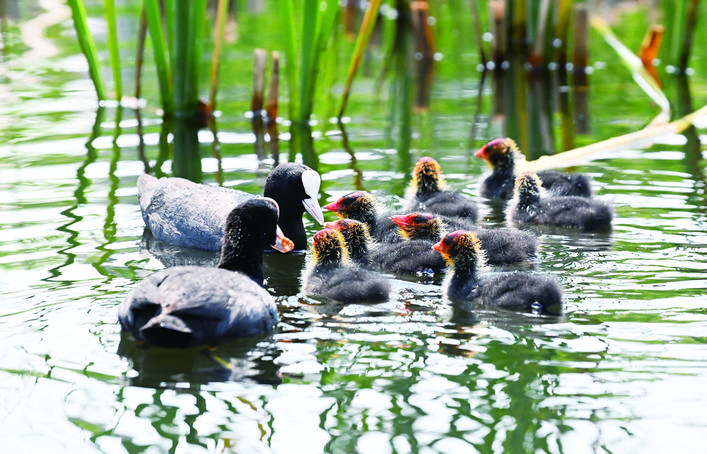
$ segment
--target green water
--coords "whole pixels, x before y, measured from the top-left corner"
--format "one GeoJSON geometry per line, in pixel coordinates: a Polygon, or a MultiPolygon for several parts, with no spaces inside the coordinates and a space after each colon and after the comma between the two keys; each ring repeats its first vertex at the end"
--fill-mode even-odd
{"type": "MultiPolygon", "coordinates": [[[[481,452],[622,453],[702,452],[707,425],[707,210],[704,146],[692,148],[684,135],[663,135],[652,145],[631,146],[572,169],[591,175],[597,196],[613,203],[617,214],[610,234],[555,233],[542,235],[538,269],[558,276],[565,292],[565,312],[560,318],[482,309],[459,310],[443,297],[438,280],[392,280],[394,292],[387,304],[342,306],[303,296],[299,287],[304,255],[266,255],[266,285],[279,304],[280,322],[272,334],[207,350],[172,351],[142,348],[120,331],[115,310],[128,291],[143,278],[173,260],[211,261],[214,256],[163,248],[146,237],[136,198],[136,179],[144,170],[134,112],[110,107],[97,115],[94,93],[72,37],[70,20],[47,27],[45,39],[57,48],[47,56],[35,56],[16,25],[4,31],[0,117],[0,452],[46,452],[451,453],[481,452]]],[[[504,225],[502,209],[478,196],[477,185],[486,166],[467,151],[479,83],[474,54],[454,53],[454,29],[440,37],[440,65],[429,115],[413,117],[410,157],[396,151],[405,140],[391,118],[386,90],[376,99],[373,80],[361,79],[360,96],[353,96],[346,132],[353,161],[338,129],[317,137],[322,205],[357,186],[371,191],[391,207],[401,198],[415,160],[425,154],[439,159],[449,183],[479,201],[485,226],[504,225]]],[[[221,162],[211,156],[213,136],[201,131],[204,180],[259,193],[273,161],[256,156],[250,122],[243,114],[249,103],[251,48],[259,43],[242,12],[242,47],[233,46],[225,72],[217,129],[221,162]]],[[[590,102],[591,135],[576,135],[577,146],[642,128],[657,112],[610,51],[596,38],[590,102]]],[[[161,127],[154,110],[155,88],[148,86],[142,137],[146,158],[152,166],[158,158],[161,127]]],[[[691,85],[693,109],[707,103],[707,54],[698,45],[691,85]]],[[[475,147],[494,134],[489,115],[492,93],[485,95],[475,147]]],[[[701,118],[695,132],[706,144],[707,119],[701,118]]],[[[24,2],[20,11],[25,21],[37,13],[24,2]]],[[[125,14],[125,30],[135,29],[134,15],[125,14]]],[[[675,83],[668,79],[665,92],[674,93],[675,83]]],[[[306,216],[308,233],[318,229],[306,216]]],[[[282,161],[290,151],[281,141],[282,161]]]]}

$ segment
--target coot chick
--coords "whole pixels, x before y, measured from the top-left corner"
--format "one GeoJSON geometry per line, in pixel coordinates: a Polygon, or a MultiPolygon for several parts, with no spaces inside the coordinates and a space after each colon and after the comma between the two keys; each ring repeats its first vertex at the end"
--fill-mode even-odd
{"type": "MultiPolygon", "coordinates": [[[[536,256],[537,246],[537,237],[531,233],[513,229],[485,229],[476,227],[471,229],[478,237],[486,258],[486,263],[490,265],[504,265],[528,261],[536,256]]],[[[439,241],[446,232],[450,230],[469,230],[468,228],[443,221],[439,216],[435,216],[429,213],[412,213],[407,215],[393,216],[392,220],[399,226],[403,237],[413,240],[426,240],[434,242],[439,241]]]]}
{"type": "Polygon", "coordinates": [[[306,293],[327,298],[346,303],[382,302],[388,300],[391,289],[391,284],[386,278],[374,272],[350,263],[343,236],[338,231],[330,229],[324,229],[314,234],[310,261],[303,275],[303,289],[306,293]]]}
{"type": "Polygon", "coordinates": [[[455,231],[448,234],[434,245],[434,249],[442,255],[448,264],[449,271],[444,284],[444,294],[451,299],[465,301],[478,301],[485,305],[514,310],[531,311],[540,311],[553,314],[560,314],[562,305],[562,292],[560,286],[554,277],[521,271],[500,272],[480,274],[478,270],[484,266],[484,257],[478,237],[473,232],[455,231]]]}
{"type": "Polygon", "coordinates": [[[372,240],[368,231],[368,226],[361,222],[351,219],[340,219],[334,222],[327,222],[324,227],[338,231],[342,234],[350,259],[354,263],[365,268],[369,266],[369,253],[370,245],[372,240]]]}
{"type": "Polygon", "coordinates": [[[507,217],[510,222],[518,224],[545,225],[581,229],[587,231],[610,228],[613,216],[612,208],[602,201],[573,196],[546,196],[539,177],[532,173],[524,173],[516,179],[514,195],[507,207],[507,217]]]}
{"type": "Polygon", "coordinates": [[[282,252],[291,251],[292,243],[285,238],[278,237],[277,217],[278,213],[277,205],[271,198],[255,198],[244,202],[229,213],[226,223],[220,262],[217,268],[194,266],[180,266],[164,269],[149,276],[134,288],[119,307],[118,316],[123,329],[132,333],[135,338],[155,346],[181,348],[203,345],[217,345],[235,338],[259,335],[269,332],[277,323],[277,308],[271,296],[263,287],[263,272],[262,265],[264,248],[270,244],[282,252]]]}
{"type": "Polygon", "coordinates": [[[425,211],[448,216],[464,218],[474,222],[478,219],[478,208],[475,202],[462,193],[448,189],[443,177],[441,168],[438,162],[430,157],[422,157],[417,161],[411,183],[406,195],[406,211],[425,211]]]}
{"type": "Polygon", "coordinates": [[[332,223],[327,223],[326,226],[340,232],[344,238],[351,260],[360,266],[387,273],[411,275],[422,274],[434,274],[445,270],[446,266],[440,256],[431,249],[432,242],[425,240],[402,241],[393,243],[382,243],[372,244],[366,224],[350,219],[343,219],[332,223]]]}
{"type": "MultiPolygon", "coordinates": [[[[510,199],[513,195],[515,180],[524,162],[525,158],[511,138],[497,138],[490,141],[474,154],[491,165],[493,171],[481,182],[481,195],[490,198],[510,199]]],[[[556,195],[588,197],[592,196],[590,181],[586,175],[580,174],[570,174],[553,170],[546,170],[538,173],[542,181],[543,187],[556,195]]]]}
{"type": "Polygon", "coordinates": [[[325,206],[324,208],[330,211],[336,212],[339,217],[351,219],[364,223],[368,226],[369,232],[374,241],[390,243],[393,242],[399,242],[400,238],[397,232],[397,227],[390,219],[390,213],[381,209],[379,204],[373,195],[364,191],[355,191],[341,197],[336,201],[325,206]]]}
{"type": "MultiPolygon", "coordinates": [[[[151,231],[154,238],[175,245],[207,250],[219,250],[227,216],[235,206],[256,196],[242,191],[204,184],[197,184],[185,179],[175,177],[158,179],[144,173],[138,180],[138,198],[145,224],[151,231]]],[[[265,183],[264,196],[272,198],[279,204],[280,212],[279,224],[284,234],[294,242],[294,249],[303,250],[307,248],[307,238],[302,219],[305,210],[311,214],[318,223],[323,224],[323,214],[317,200],[320,183],[320,177],[318,173],[305,165],[296,163],[283,163],[272,170],[265,183]]]]}

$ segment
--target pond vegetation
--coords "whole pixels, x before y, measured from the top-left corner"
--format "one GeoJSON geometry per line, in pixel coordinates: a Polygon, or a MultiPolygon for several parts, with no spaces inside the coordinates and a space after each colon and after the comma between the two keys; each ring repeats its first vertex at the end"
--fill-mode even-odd
{"type": "MultiPolygon", "coordinates": [[[[5,298],[0,315],[0,372],[3,451],[140,452],[568,452],[698,451],[705,429],[706,335],[707,177],[705,173],[707,50],[698,45],[707,25],[707,12],[694,0],[617,4],[568,1],[382,1],[254,0],[247,2],[70,0],[4,1],[0,1],[0,205],[0,284],[5,298]],[[418,156],[437,158],[449,184],[478,202],[482,227],[505,227],[504,205],[479,196],[479,184],[487,166],[472,153],[493,137],[513,137],[528,157],[530,170],[552,167],[589,174],[597,197],[611,202],[616,212],[610,232],[541,232],[537,270],[556,277],[565,292],[562,316],[454,305],[444,296],[439,277],[390,278],[393,291],[388,303],[343,305],[304,294],[300,286],[306,255],[265,254],[266,288],[278,304],[279,324],[271,334],[210,349],[169,350],[143,347],[119,329],[116,308],[137,283],[176,260],[214,265],[215,254],[163,245],[145,231],[136,197],[139,174],[174,175],[260,194],[267,175],[277,162],[303,161],[322,174],[321,205],[355,189],[370,191],[389,208],[400,207],[418,156]]],[[[310,237],[320,228],[306,215],[305,226],[310,237]]]]}

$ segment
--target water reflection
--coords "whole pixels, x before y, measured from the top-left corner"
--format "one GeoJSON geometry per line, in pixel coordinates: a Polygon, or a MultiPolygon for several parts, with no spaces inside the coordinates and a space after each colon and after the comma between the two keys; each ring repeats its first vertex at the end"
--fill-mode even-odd
{"type": "Polygon", "coordinates": [[[130,361],[131,369],[126,375],[126,384],[157,389],[166,388],[188,388],[199,389],[201,384],[226,381],[249,381],[267,384],[277,384],[282,382],[276,360],[280,356],[281,350],[277,344],[272,343],[272,338],[243,338],[215,348],[167,349],[150,347],[138,342],[128,333],[122,332],[117,353],[130,361]]]}

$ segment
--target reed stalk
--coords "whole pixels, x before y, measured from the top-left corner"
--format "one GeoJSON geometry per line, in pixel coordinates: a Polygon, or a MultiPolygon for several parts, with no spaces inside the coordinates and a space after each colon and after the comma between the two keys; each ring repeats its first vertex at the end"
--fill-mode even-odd
{"type": "Polygon", "coordinates": [[[89,73],[95,88],[99,101],[104,101],[108,99],[106,87],[101,73],[100,62],[95,44],[87,25],[86,12],[82,0],[67,0],[72,11],[72,15],[76,32],[80,47],[86,58],[89,68],[89,73]]]}
{"type": "Polygon", "coordinates": [[[342,118],[349,98],[354,76],[355,76],[375,25],[381,1],[379,0],[370,0],[360,28],[355,45],[353,54],[348,68],[347,77],[337,116],[338,120],[342,118]]]}
{"type": "Polygon", "coordinates": [[[482,65],[486,66],[487,58],[483,42],[483,32],[481,26],[480,14],[478,4],[476,0],[470,0],[469,2],[472,14],[472,18],[474,26],[475,32],[476,42],[482,65]]]}
{"type": "MultiPolygon", "coordinates": [[[[275,51],[271,54],[272,63],[271,64],[270,85],[267,94],[267,101],[266,106],[267,116],[271,124],[275,124],[278,115],[279,81],[280,70],[279,59],[279,53],[275,51]]],[[[270,140],[273,140],[272,136],[270,140]]]]}
{"type": "Polygon", "coordinates": [[[201,53],[203,33],[203,22],[207,0],[194,0],[189,2],[179,1],[175,3],[175,28],[174,32],[175,42],[174,60],[172,70],[174,83],[175,111],[177,115],[194,115],[198,108],[198,91],[201,61],[201,53]]]}
{"type": "Polygon", "coordinates": [[[208,111],[213,112],[216,107],[216,98],[218,89],[220,68],[221,45],[223,37],[229,2],[226,0],[218,0],[216,23],[216,27],[214,39],[214,47],[212,56],[211,77],[208,105],[208,111]]]}
{"type": "Polygon", "coordinates": [[[153,53],[160,91],[160,96],[165,117],[169,117],[173,116],[175,112],[173,84],[171,67],[169,63],[168,48],[165,40],[161,14],[159,0],[144,0],[143,4],[153,49],[153,53]]]}
{"type": "Polygon", "coordinates": [[[707,115],[707,104],[699,109],[688,114],[679,119],[669,123],[652,124],[645,128],[637,131],[605,140],[550,156],[543,156],[533,161],[529,161],[523,164],[522,172],[536,172],[542,170],[584,163],[600,156],[604,156],[613,151],[634,147],[641,147],[649,145],[656,139],[664,135],[680,133],[690,127],[696,118],[707,115]]]}
{"type": "Polygon", "coordinates": [[[116,14],[114,0],[104,0],[104,14],[107,25],[107,38],[109,50],[111,67],[113,76],[114,88],[116,100],[120,101],[122,97],[122,82],[119,47],[116,18],[116,14]]]}
{"type": "Polygon", "coordinates": [[[299,102],[298,93],[295,89],[296,83],[298,79],[298,70],[296,62],[296,52],[298,37],[295,31],[295,21],[293,0],[279,0],[279,10],[281,14],[286,64],[285,68],[288,81],[289,93],[289,114],[291,119],[295,119],[295,114],[299,109],[299,102]]]}
{"type": "Polygon", "coordinates": [[[632,73],[633,78],[649,97],[660,107],[662,116],[666,119],[669,118],[670,110],[670,103],[660,87],[645,69],[639,57],[630,51],[626,46],[621,43],[611,30],[608,24],[601,18],[595,15],[590,18],[590,24],[602,35],[605,40],[616,52],[632,73]]]}
{"type": "Polygon", "coordinates": [[[267,51],[264,49],[255,49],[254,52],[253,87],[253,91],[251,99],[251,111],[254,116],[260,116],[264,103],[267,56],[267,51]]]}

